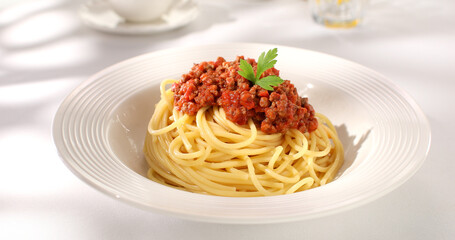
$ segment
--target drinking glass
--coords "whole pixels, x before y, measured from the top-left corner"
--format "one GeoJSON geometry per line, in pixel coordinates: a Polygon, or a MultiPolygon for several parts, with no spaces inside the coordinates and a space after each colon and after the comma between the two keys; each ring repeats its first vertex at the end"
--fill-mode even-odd
{"type": "Polygon", "coordinates": [[[319,23],[328,27],[341,28],[351,28],[359,25],[362,21],[367,3],[367,0],[309,0],[309,6],[312,17],[315,22],[319,23]]]}

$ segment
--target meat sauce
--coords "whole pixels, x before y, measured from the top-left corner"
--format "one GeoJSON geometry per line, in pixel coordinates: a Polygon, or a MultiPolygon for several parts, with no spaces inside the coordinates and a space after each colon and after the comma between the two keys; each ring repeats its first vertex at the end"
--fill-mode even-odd
{"type": "MultiPolygon", "coordinates": [[[[194,65],[189,73],[183,75],[179,82],[174,83],[172,87],[174,94],[174,106],[180,111],[190,115],[195,115],[200,108],[207,106],[219,106],[223,108],[226,114],[227,119],[239,125],[245,125],[250,117],[262,131],[268,134],[279,133],[283,133],[292,128],[297,129],[303,133],[313,131],[317,128],[318,124],[313,107],[308,103],[308,99],[299,97],[296,88],[287,80],[278,86],[274,87],[274,91],[268,91],[259,86],[254,84],[237,73],[240,69],[239,64],[243,56],[238,56],[235,61],[226,61],[224,58],[220,57],[215,61],[202,62],[194,65]]],[[[261,77],[272,75],[279,75],[279,70],[272,68],[265,71],[261,77]]],[[[254,59],[246,59],[247,62],[251,64],[256,73],[257,64],[254,59]]]]}

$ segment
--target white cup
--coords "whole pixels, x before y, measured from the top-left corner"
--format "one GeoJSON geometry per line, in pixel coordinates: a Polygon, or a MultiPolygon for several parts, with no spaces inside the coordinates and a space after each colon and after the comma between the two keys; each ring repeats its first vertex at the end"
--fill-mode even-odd
{"type": "Polygon", "coordinates": [[[168,11],[178,3],[183,0],[107,0],[107,1],[115,12],[126,20],[132,22],[149,22],[157,19],[161,16],[168,11]]]}

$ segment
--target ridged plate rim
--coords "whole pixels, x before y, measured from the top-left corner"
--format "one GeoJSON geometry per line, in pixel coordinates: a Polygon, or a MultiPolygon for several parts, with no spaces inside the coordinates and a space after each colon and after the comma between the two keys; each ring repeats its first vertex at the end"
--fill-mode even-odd
{"type": "MultiPolygon", "coordinates": [[[[55,116],[53,124],[53,138],[60,156],[68,168],[78,177],[93,187],[110,196],[142,208],[198,221],[229,223],[265,223],[295,221],[324,216],[363,205],[380,197],[395,189],[411,177],[422,165],[428,153],[431,140],[430,128],[425,115],[410,95],[382,75],[357,63],[326,54],[298,48],[268,44],[246,43],[224,43],[167,49],[138,56],[113,65],[93,75],[76,88],[61,104],[55,116]],[[362,81],[356,82],[357,86],[338,84],[337,87],[346,87],[345,91],[355,91],[356,87],[362,87],[366,98],[369,93],[376,96],[375,89],[385,96],[389,96],[398,107],[392,108],[381,107],[377,115],[379,133],[389,136],[387,140],[398,141],[389,137],[406,132],[411,143],[418,143],[418,147],[407,146],[411,152],[397,160],[397,166],[407,171],[402,171],[386,183],[382,184],[376,180],[373,185],[375,189],[360,188],[349,196],[340,192],[347,183],[358,180],[362,174],[356,172],[328,185],[305,192],[282,196],[255,198],[226,198],[189,193],[165,187],[144,178],[127,167],[113,153],[105,139],[108,123],[105,119],[123,98],[120,90],[127,89],[125,95],[138,93],[141,87],[149,84],[139,81],[137,86],[132,86],[115,78],[115,74],[126,73],[135,67],[152,62],[152,68],[161,69],[156,63],[160,58],[164,61],[177,57],[188,58],[188,54],[198,52],[202,55],[222,55],[228,51],[241,55],[239,51],[260,52],[278,46],[280,59],[288,57],[303,58],[311,58],[324,64],[315,65],[311,71],[330,69],[338,69],[347,76],[363,76],[362,81]],[[403,130],[381,120],[381,112],[402,111],[403,116],[397,116],[400,124],[409,118],[410,124],[404,124],[403,130]],[[94,105],[93,98],[104,101],[104,105],[94,105]],[[324,195],[339,197],[338,201],[325,199],[324,195]],[[117,80],[111,87],[107,83],[111,80],[117,80]],[[121,175],[117,176],[111,172],[118,171],[121,175]],[[99,162],[89,158],[103,159],[99,162]],[[398,132],[390,132],[391,129],[398,132]],[[415,135],[409,136],[409,132],[415,135]]],[[[355,171],[372,171],[366,163],[355,171]]],[[[330,79],[326,83],[336,85],[338,80],[330,79]]],[[[393,165],[383,168],[389,171],[393,171],[393,165]]],[[[381,149],[382,154],[388,154],[386,149],[381,149]]],[[[385,105],[392,100],[383,99],[385,105]]],[[[375,156],[376,150],[369,157],[375,156]]],[[[138,74],[152,74],[139,72],[138,74]]],[[[327,73],[326,78],[332,73],[327,73]]]]}

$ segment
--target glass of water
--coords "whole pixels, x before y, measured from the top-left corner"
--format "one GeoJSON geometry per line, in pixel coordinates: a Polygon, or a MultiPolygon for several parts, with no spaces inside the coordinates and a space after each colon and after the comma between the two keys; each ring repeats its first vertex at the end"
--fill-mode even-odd
{"type": "Polygon", "coordinates": [[[367,0],[309,0],[309,6],[311,14],[314,20],[319,23],[328,27],[339,28],[351,28],[359,25],[362,21],[367,3],[367,0]]]}

